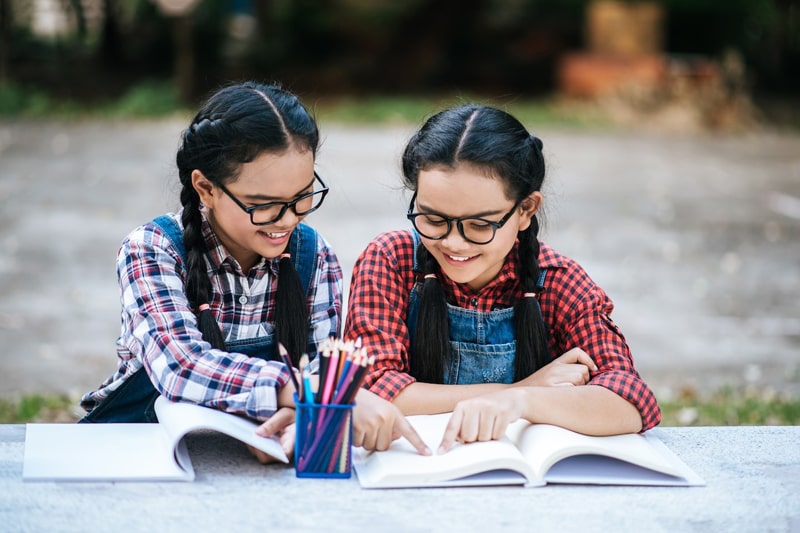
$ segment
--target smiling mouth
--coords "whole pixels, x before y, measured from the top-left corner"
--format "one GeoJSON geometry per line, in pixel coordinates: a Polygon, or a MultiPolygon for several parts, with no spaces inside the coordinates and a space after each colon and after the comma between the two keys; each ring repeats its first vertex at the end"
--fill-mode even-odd
{"type": "Polygon", "coordinates": [[[270,238],[275,239],[279,239],[285,237],[290,232],[270,232],[265,234],[270,238]]]}
{"type": "Polygon", "coordinates": [[[472,257],[458,256],[454,256],[447,254],[446,255],[450,260],[458,262],[464,262],[469,260],[473,258],[472,257]]]}

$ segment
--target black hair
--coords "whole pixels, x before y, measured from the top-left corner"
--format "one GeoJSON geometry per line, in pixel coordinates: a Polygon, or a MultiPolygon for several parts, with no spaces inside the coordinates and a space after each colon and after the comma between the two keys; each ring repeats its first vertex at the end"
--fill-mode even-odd
{"type": "MultiPolygon", "coordinates": [[[[486,106],[466,105],[441,111],[428,119],[409,141],[402,156],[402,167],[405,185],[412,190],[417,191],[419,172],[435,166],[454,168],[461,163],[476,165],[502,181],[507,197],[519,203],[533,192],[541,190],[545,172],[542,141],[529,133],[517,119],[502,110],[486,106]]],[[[410,374],[422,382],[443,383],[445,358],[450,352],[447,295],[433,274],[438,270],[436,260],[420,242],[417,251],[423,284],[412,350],[410,374]]],[[[523,379],[550,361],[546,332],[537,299],[523,296],[515,306],[515,329],[516,335],[515,380],[523,379]]],[[[528,228],[518,233],[519,245],[518,275],[524,293],[538,295],[543,288],[538,286],[539,222],[535,215],[528,228]]]]}
{"type": "MultiPolygon", "coordinates": [[[[204,339],[217,349],[226,349],[219,325],[208,307],[212,290],[205,259],[207,249],[201,227],[200,197],[192,185],[192,173],[196,168],[214,185],[223,185],[236,180],[243,164],[252,161],[265,152],[281,153],[291,148],[310,151],[315,157],[319,140],[319,133],[315,121],[296,96],[275,85],[264,85],[252,81],[225,87],[213,94],[200,109],[184,133],[176,158],[181,186],[180,200],[183,207],[182,222],[187,265],[186,294],[198,317],[198,324],[204,339]]],[[[295,360],[307,350],[309,332],[307,299],[291,258],[283,256],[280,260],[275,314],[276,340],[284,345],[295,360]]]]}

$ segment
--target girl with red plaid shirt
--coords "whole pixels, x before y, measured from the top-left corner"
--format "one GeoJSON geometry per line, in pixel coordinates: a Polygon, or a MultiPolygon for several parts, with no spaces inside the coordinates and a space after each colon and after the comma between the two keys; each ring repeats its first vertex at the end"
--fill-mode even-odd
{"type": "Polygon", "coordinates": [[[365,384],[375,395],[393,403],[381,409],[411,414],[453,413],[440,445],[444,452],[457,440],[464,442],[501,438],[508,424],[522,417],[532,422],[553,424],[594,436],[644,431],[660,422],[660,410],[653,392],[638,375],[625,339],[610,317],[614,304],[577,263],[538,240],[538,213],[543,201],[541,190],[545,169],[541,140],[530,134],[518,120],[503,111],[489,107],[468,105],[446,110],[432,116],[410,140],[401,158],[406,185],[413,193],[407,216],[415,229],[381,234],[370,243],[356,262],[352,278],[344,337],[359,338],[376,361],[365,384]]]}

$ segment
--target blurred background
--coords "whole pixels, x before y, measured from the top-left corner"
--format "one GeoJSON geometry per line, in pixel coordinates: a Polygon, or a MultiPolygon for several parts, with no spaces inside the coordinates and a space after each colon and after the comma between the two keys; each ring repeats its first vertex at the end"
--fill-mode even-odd
{"type": "Polygon", "coordinates": [[[631,343],[641,374],[655,387],[668,424],[800,423],[800,139],[800,0],[147,0],[0,0],[0,363],[0,421],[77,418],[76,398],[112,373],[119,316],[113,257],[120,241],[133,227],[177,206],[174,157],[181,132],[200,102],[220,85],[245,79],[280,82],[314,110],[324,137],[317,166],[334,190],[313,221],[339,252],[347,281],[357,254],[378,231],[406,226],[403,215],[407,199],[399,185],[399,153],[412,130],[437,109],[467,100],[507,108],[544,139],[549,171],[544,239],[581,262],[618,305],[614,315],[631,343]]]}
{"type": "Polygon", "coordinates": [[[798,123],[798,107],[792,101],[800,91],[800,1],[781,0],[329,0],[0,0],[0,79],[4,112],[36,98],[41,107],[49,97],[76,104],[104,105],[138,89],[140,93],[161,88],[160,101],[151,103],[152,113],[169,104],[169,91],[180,103],[193,107],[201,97],[227,80],[256,77],[278,80],[305,96],[422,95],[462,92],[501,95],[614,100],[621,113],[672,111],[673,120],[696,121],[717,128],[739,127],[754,119],[753,100],[763,118],[798,123]]]}

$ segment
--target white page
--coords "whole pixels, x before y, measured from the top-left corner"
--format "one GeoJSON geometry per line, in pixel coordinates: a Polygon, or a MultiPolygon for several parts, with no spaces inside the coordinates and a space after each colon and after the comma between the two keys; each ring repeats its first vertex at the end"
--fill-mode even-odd
{"type": "MultiPolygon", "coordinates": [[[[363,488],[385,488],[484,485],[525,484],[525,476],[511,471],[521,469],[531,474],[531,469],[522,460],[519,450],[507,439],[474,443],[467,445],[457,444],[448,452],[441,455],[421,456],[405,438],[400,438],[392,443],[388,451],[368,453],[359,448],[354,454],[354,467],[363,488]],[[485,473],[495,471],[494,475],[485,473]]],[[[409,416],[408,420],[432,451],[437,450],[450,414],[409,416]]]]}
{"type": "Polygon", "coordinates": [[[26,424],[26,434],[23,470],[23,480],[30,481],[60,480],[65,481],[109,481],[116,480],[146,481],[193,480],[195,475],[189,463],[189,471],[182,470],[175,461],[173,454],[173,445],[159,424],[34,424],[26,424]]]}
{"type": "Polygon", "coordinates": [[[539,472],[547,471],[544,476],[548,483],[571,483],[627,485],[700,485],[704,483],[690,468],[673,453],[654,435],[631,434],[597,437],[582,435],[559,427],[541,424],[532,426],[522,432],[519,447],[532,462],[539,472]]]}
{"type": "Polygon", "coordinates": [[[166,428],[173,441],[178,441],[189,432],[200,429],[207,429],[214,430],[235,438],[260,450],[280,461],[286,463],[290,462],[276,437],[268,438],[257,435],[254,430],[260,425],[251,420],[228,413],[186,402],[171,402],[162,396],[158,396],[155,403],[155,408],[160,424],[166,428]]]}

